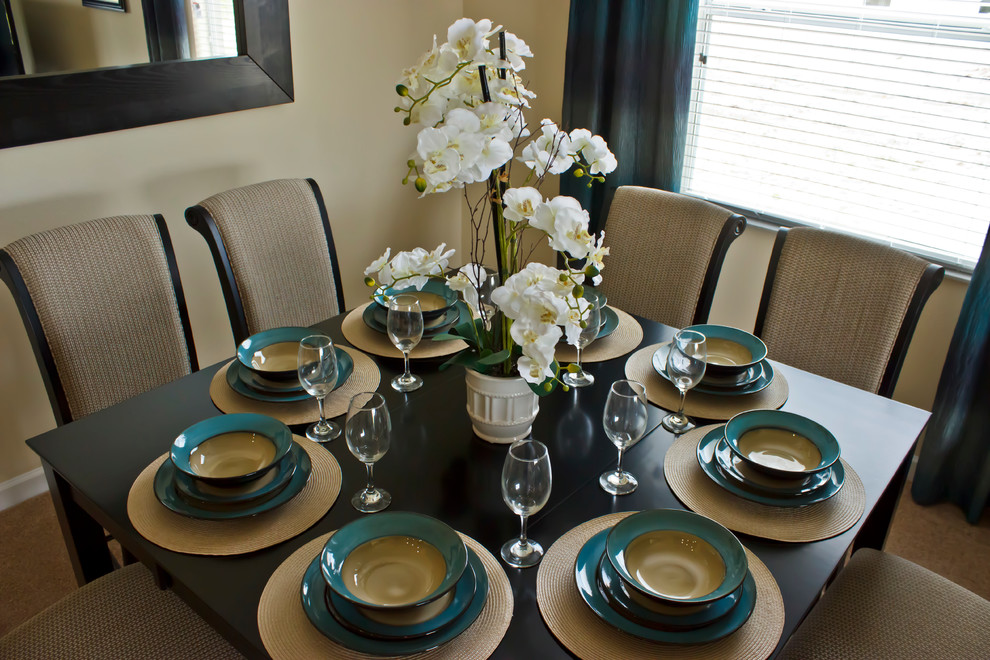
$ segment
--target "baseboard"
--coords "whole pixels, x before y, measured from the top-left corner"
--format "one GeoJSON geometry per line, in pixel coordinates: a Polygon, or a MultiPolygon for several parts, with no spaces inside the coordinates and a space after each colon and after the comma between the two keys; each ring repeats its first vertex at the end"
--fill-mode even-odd
{"type": "Polygon", "coordinates": [[[36,495],[47,492],[48,488],[43,469],[39,467],[26,473],[17,476],[0,484],[0,511],[14,506],[36,495]]]}

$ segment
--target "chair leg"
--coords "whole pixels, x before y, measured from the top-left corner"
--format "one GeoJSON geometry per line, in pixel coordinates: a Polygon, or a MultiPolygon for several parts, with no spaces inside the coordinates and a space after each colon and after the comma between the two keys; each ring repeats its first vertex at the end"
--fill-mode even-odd
{"type": "Polygon", "coordinates": [[[864,547],[882,550],[900,497],[906,482],[914,452],[912,448],[879,499],[876,506],[864,523],[852,546],[853,552],[864,547]]]}
{"type": "Polygon", "coordinates": [[[77,583],[81,586],[113,570],[113,562],[105,541],[103,528],[72,499],[70,486],[45,462],[44,470],[57,516],[77,583]]]}

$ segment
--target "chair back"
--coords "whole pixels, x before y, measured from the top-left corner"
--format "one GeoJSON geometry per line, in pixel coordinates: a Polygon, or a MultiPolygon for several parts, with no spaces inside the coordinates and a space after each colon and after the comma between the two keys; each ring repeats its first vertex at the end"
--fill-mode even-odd
{"type": "Polygon", "coordinates": [[[608,212],[605,243],[610,249],[601,288],[612,304],[626,311],[675,327],[707,322],[721,268],[729,245],[746,227],[746,219],[728,210],[700,199],[657,189],[634,186],[622,186],[617,189],[608,212]]]}
{"type": "Polygon", "coordinates": [[[53,229],[17,240],[0,250],[0,275],[13,293],[39,363],[57,423],[64,424],[181,377],[198,368],[185,301],[167,228],[161,215],[114,216],[53,229]]]}
{"type": "Polygon", "coordinates": [[[343,294],[335,248],[324,202],[318,186],[312,179],[288,179],[264,182],[219,193],[186,210],[187,223],[204,236],[212,252],[227,306],[235,342],[239,343],[252,334],[280,326],[308,326],[337,314],[344,309],[343,294]]]}
{"type": "Polygon", "coordinates": [[[896,248],[865,239],[820,229],[802,227],[779,230],[771,256],[754,332],[767,344],[772,359],[887,397],[891,397],[908,346],[924,304],[943,279],[945,269],[896,248]]]}

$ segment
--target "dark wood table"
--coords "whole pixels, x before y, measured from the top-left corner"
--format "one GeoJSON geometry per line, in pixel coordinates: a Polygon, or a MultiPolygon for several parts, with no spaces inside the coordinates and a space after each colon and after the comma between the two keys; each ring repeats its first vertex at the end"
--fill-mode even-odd
{"type": "MultiPolygon", "coordinates": [[[[125,549],[151,568],[214,627],[249,657],[267,657],[256,623],[256,607],[270,574],[299,546],[360,516],[349,504],[349,497],[364,485],[365,467],[350,455],[342,438],[325,446],[342,466],[343,486],[335,505],[319,523],[295,538],[265,550],[233,557],[206,557],[180,554],[157,547],[137,534],[126,515],[126,498],[132,482],[150,462],[168,450],[174,436],[195,422],[220,414],[209,399],[209,384],[219,364],[27,441],[43,462],[77,577],[83,583],[112,569],[102,530],[107,529],[125,549]]],[[[388,383],[401,369],[401,361],[378,359],[383,376],[379,390],[387,397],[393,422],[391,449],[375,468],[376,483],[393,493],[392,510],[416,511],[435,516],[484,544],[496,557],[502,543],[518,533],[518,520],[502,502],[499,482],[505,449],[474,437],[465,409],[465,385],[461,367],[438,372],[437,363],[414,362],[414,371],[425,378],[424,388],[405,396],[392,391],[388,383]]],[[[792,368],[785,368],[791,395],[783,409],[810,416],[827,426],[841,442],[843,456],[864,480],[867,512],[855,526],[841,535],[820,542],[789,544],[740,535],[741,540],[769,567],[780,587],[787,612],[781,643],[791,635],[851,546],[881,547],[915,444],[928,419],[929,413],[792,368]]],[[[616,451],[602,431],[601,417],[610,383],[623,377],[626,357],[587,366],[597,379],[592,387],[544,396],[532,435],[549,446],[554,476],[552,494],[546,507],[530,521],[530,535],[546,547],[579,523],[606,513],[664,507],[683,508],[668,488],[663,475],[663,458],[674,437],[658,426],[664,411],[650,406],[650,432],[628,452],[623,464],[639,478],[640,488],[630,496],[611,497],[599,489],[597,477],[616,461],[616,451]]],[[[570,657],[544,625],[536,603],[536,569],[506,569],[516,599],[512,623],[493,657],[570,657]]],[[[670,339],[673,329],[643,319],[644,345],[670,339]]],[[[318,326],[343,344],[339,316],[318,326]]]]}

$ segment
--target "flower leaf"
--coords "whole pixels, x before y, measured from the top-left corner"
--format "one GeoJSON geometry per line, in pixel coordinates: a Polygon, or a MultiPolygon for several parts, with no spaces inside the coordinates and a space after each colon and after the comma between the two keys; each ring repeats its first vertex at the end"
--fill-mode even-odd
{"type": "Polygon", "coordinates": [[[482,357],[477,360],[477,364],[488,366],[494,366],[508,359],[511,354],[511,349],[504,349],[504,350],[482,357]]]}

